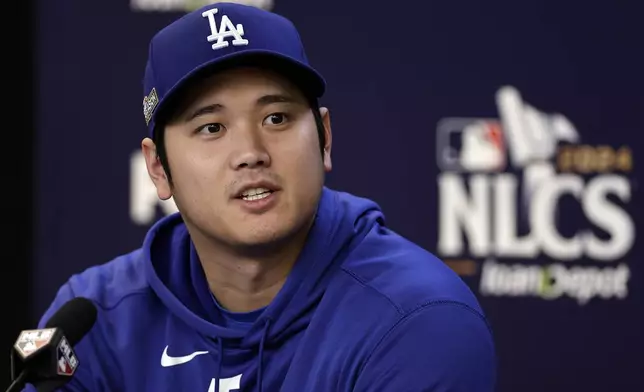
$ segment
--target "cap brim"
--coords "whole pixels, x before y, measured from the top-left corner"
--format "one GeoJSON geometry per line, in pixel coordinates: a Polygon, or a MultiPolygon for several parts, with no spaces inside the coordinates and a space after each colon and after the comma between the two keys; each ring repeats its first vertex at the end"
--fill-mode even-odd
{"type": "Polygon", "coordinates": [[[163,113],[169,102],[179,94],[176,93],[191,85],[191,82],[224,70],[245,66],[253,66],[271,70],[282,75],[299,87],[305,95],[318,98],[324,94],[326,86],[325,81],[321,75],[309,65],[285,55],[265,50],[247,50],[220,57],[204,63],[195,68],[171,87],[160,101],[154,115],[154,123],[156,124],[159,113],[163,113]]]}

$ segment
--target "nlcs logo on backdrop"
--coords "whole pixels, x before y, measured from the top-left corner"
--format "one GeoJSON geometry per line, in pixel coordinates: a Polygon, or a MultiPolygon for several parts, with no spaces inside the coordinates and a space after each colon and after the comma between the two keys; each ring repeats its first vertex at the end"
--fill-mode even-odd
{"type": "MultiPolygon", "coordinates": [[[[134,11],[163,12],[187,12],[192,11],[209,4],[216,4],[225,0],[139,0],[130,0],[130,8],[134,11]]],[[[227,0],[225,1],[249,5],[268,10],[272,10],[273,6],[274,0],[227,0]]]]}
{"type": "Polygon", "coordinates": [[[593,298],[620,299],[627,297],[630,272],[627,258],[635,239],[635,225],[630,213],[632,154],[627,146],[594,146],[580,144],[580,135],[571,121],[561,114],[546,114],[523,102],[519,93],[514,87],[502,87],[496,97],[500,119],[466,118],[447,118],[439,122],[437,132],[437,159],[441,173],[438,178],[439,194],[439,229],[437,254],[461,275],[479,277],[479,292],[486,296],[535,297],[546,299],[569,297],[583,305],[593,298]]]}

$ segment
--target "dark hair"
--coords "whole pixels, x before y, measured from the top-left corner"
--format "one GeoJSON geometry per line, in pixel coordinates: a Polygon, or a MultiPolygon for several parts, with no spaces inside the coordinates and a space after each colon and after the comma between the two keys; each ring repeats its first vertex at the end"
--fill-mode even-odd
{"type": "MultiPolygon", "coordinates": [[[[165,132],[166,124],[175,116],[179,106],[172,105],[178,102],[179,97],[175,94],[176,99],[170,102],[165,105],[166,109],[158,114],[157,119],[153,133],[153,140],[156,146],[157,157],[161,163],[171,186],[172,184],[172,177],[168,162],[165,140],[165,132]]],[[[324,152],[325,138],[325,130],[317,98],[306,96],[308,103],[313,113],[314,119],[316,125],[318,136],[320,152],[323,156],[324,152]]]]}

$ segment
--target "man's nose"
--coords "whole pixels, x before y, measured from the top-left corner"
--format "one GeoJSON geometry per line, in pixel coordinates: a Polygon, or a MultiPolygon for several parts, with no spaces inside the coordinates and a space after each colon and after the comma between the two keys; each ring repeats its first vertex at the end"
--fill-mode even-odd
{"type": "Polygon", "coordinates": [[[243,130],[245,131],[240,131],[235,135],[236,153],[231,162],[232,168],[236,170],[243,168],[255,168],[263,166],[267,167],[271,165],[270,156],[266,149],[259,130],[243,130]]]}

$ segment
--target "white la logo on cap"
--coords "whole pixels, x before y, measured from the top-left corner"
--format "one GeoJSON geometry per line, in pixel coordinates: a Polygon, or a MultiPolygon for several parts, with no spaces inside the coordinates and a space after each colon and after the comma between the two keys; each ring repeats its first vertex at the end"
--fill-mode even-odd
{"type": "Polygon", "coordinates": [[[217,7],[201,13],[203,17],[208,19],[211,31],[211,33],[207,38],[208,42],[217,41],[212,46],[213,51],[229,46],[229,42],[223,38],[233,37],[232,44],[235,46],[239,46],[248,45],[249,41],[241,37],[244,35],[244,29],[242,24],[233,25],[233,24],[226,14],[221,17],[221,23],[218,30],[214,15],[218,13],[217,7]]]}

